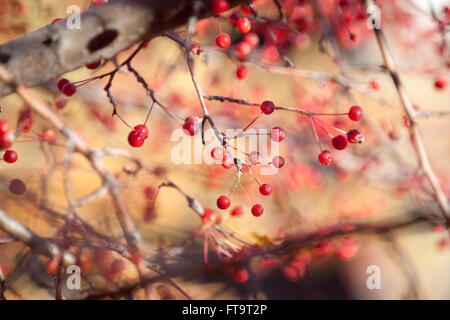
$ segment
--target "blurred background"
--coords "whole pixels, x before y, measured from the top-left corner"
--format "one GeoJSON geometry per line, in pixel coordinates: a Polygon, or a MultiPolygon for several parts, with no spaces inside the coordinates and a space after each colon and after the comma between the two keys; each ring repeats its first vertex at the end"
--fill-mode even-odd
{"type": "MultiPolygon", "coordinates": [[[[320,151],[308,118],[295,113],[278,111],[268,117],[260,117],[251,128],[268,129],[278,124],[286,130],[286,138],[280,145],[280,153],[287,163],[275,176],[260,176],[258,168],[253,169],[259,181],[272,184],[274,191],[270,197],[262,197],[253,178],[247,171],[241,178],[243,190],[239,188],[232,194],[230,210],[220,212],[224,217],[221,224],[249,244],[271,247],[286,239],[336,225],[395,221],[439,211],[423,178],[415,176],[417,164],[398,94],[388,74],[383,71],[381,55],[372,31],[367,28],[365,10],[359,1],[347,1],[351,9],[340,14],[335,1],[281,1],[286,24],[271,24],[279,42],[300,73],[289,74],[276,45],[264,25],[253,20],[252,30],[259,38],[258,45],[243,62],[215,47],[215,39],[220,27],[232,37],[231,53],[244,39],[229,17],[246,15],[239,8],[198,23],[194,40],[202,51],[195,58],[197,75],[203,90],[208,94],[239,98],[258,103],[269,99],[279,106],[287,106],[325,113],[345,113],[355,103],[364,109],[364,119],[356,125],[366,138],[364,144],[350,146],[344,151],[333,151],[334,163],[326,168],[316,160],[320,151]],[[250,212],[252,204],[246,197],[265,206],[264,214],[256,219],[250,212]],[[244,64],[249,74],[244,80],[236,77],[236,69],[244,64]],[[340,75],[352,80],[351,88],[344,88],[336,81],[340,75]],[[235,206],[242,206],[243,214],[237,217],[228,215],[235,206]],[[357,38],[353,41],[349,39],[344,19],[357,38]],[[267,64],[279,67],[267,70],[261,67],[267,64]],[[312,76],[307,70],[318,72],[312,76]]],[[[161,261],[163,270],[195,299],[410,299],[450,299],[450,258],[448,230],[424,223],[382,233],[364,232],[313,242],[290,253],[263,259],[259,256],[245,260],[250,279],[242,283],[234,280],[231,271],[210,246],[207,264],[204,260],[204,235],[198,236],[186,252],[178,257],[161,261]],[[366,285],[369,265],[379,266],[381,271],[381,290],[369,290],[366,285]]],[[[176,121],[155,106],[148,122],[150,136],[142,148],[131,148],[126,140],[130,129],[112,115],[112,108],[103,90],[107,80],[97,80],[78,88],[76,95],[67,99],[56,89],[56,80],[33,90],[57,111],[62,118],[95,148],[112,147],[127,150],[150,168],[164,168],[172,181],[207,208],[216,208],[216,198],[233,190],[237,169],[224,170],[220,165],[175,165],[170,155],[177,142],[171,140],[172,132],[183,125],[182,119],[191,116],[202,117],[202,111],[180,46],[169,38],[157,37],[131,62],[175,116],[176,121]]],[[[385,1],[377,1],[381,8],[381,23],[409,96],[420,111],[450,111],[450,90],[435,88],[437,77],[449,78],[448,11],[449,1],[385,1]]],[[[63,213],[67,207],[62,169],[56,165],[64,156],[64,148],[42,138],[52,126],[33,114],[32,130],[18,137],[13,146],[20,158],[12,165],[0,161],[0,201],[2,209],[43,237],[57,237],[62,222],[40,207],[43,197],[50,209],[63,213]],[[22,181],[26,188],[25,192],[14,192],[10,185],[14,179],[22,181]]],[[[136,175],[127,174],[128,159],[110,158],[106,165],[124,185],[125,198],[142,235],[142,247],[148,252],[181,244],[201,227],[201,219],[187,206],[186,199],[174,189],[162,188],[157,196],[148,196],[147,192],[155,192],[162,181],[160,177],[142,172],[136,175]]],[[[0,263],[8,280],[7,299],[53,299],[53,278],[45,271],[47,260],[31,254],[21,243],[0,245],[0,263]]],[[[67,6],[75,4],[84,10],[91,6],[91,1],[7,0],[0,7],[0,42],[4,43],[45,26],[56,18],[65,18],[67,6]]],[[[448,198],[450,192],[450,130],[447,115],[422,117],[418,120],[432,165],[448,198]]],[[[130,74],[123,72],[114,79],[112,90],[119,103],[119,114],[132,125],[144,122],[150,103],[146,93],[130,74]]],[[[100,195],[76,212],[101,232],[120,240],[121,232],[109,195],[100,195]]],[[[207,105],[219,129],[243,128],[260,113],[259,108],[208,100],[207,105]]],[[[85,249],[83,254],[92,262],[87,282],[99,286],[118,286],[136,276],[132,266],[128,261],[108,284],[105,273],[117,257],[113,254],[103,261],[95,250],[85,249]]],[[[69,176],[75,197],[86,195],[102,184],[83,157],[74,155],[69,176]]],[[[15,125],[26,106],[15,94],[1,99],[1,118],[15,125]]],[[[70,81],[79,81],[113,70],[114,64],[109,61],[96,70],[82,68],[64,75],[70,81]]],[[[254,1],[259,16],[278,22],[278,10],[273,1],[254,1]]],[[[324,121],[346,131],[356,127],[346,116],[327,116],[324,121]]],[[[183,298],[180,294],[166,283],[155,285],[158,298],[183,298]]],[[[319,138],[324,148],[332,150],[329,136],[319,131],[319,138]]],[[[119,54],[116,60],[123,61],[132,52],[133,48],[119,54]]],[[[174,30],[184,36],[184,29],[174,30]]],[[[55,141],[64,141],[58,134],[55,141]]]]}

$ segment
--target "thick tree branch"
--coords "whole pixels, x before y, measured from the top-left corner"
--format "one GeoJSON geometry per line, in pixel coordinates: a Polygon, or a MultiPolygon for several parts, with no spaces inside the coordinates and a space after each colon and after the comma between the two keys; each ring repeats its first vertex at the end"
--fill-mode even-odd
{"type": "MultiPolygon", "coordinates": [[[[164,32],[186,24],[192,13],[192,0],[110,0],[109,4],[92,8],[82,13],[80,28],[70,29],[73,17],[61,21],[25,35],[0,46],[0,63],[6,66],[16,81],[30,87],[39,85],[57,77],[66,72],[74,70],[86,64],[101,59],[110,59],[123,50],[143,40],[154,38],[164,32]]],[[[199,12],[199,18],[211,16],[209,0],[199,0],[203,5],[199,12]]],[[[0,98],[13,92],[10,86],[4,82],[0,82],[0,98]]],[[[230,0],[231,7],[248,1],[242,0],[230,0]]]]}

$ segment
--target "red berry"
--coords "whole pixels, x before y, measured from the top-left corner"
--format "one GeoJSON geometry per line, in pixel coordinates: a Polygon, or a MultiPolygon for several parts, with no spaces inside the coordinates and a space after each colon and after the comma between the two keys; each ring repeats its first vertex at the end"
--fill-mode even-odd
{"type": "Polygon", "coordinates": [[[258,46],[259,42],[259,38],[257,34],[253,32],[251,33],[249,33],[244,36],[243,41],[249,44],[252,49],[256,48],[258,46]]]}
{"type": "Polygon", "coordinates": [[[234,158],[227,153],[225,153],[225,154],[222,161],[222,167],[225,169],[229,169],[233,167],[234,165],[234,158]]]}
{"type": "Polygon", "coordinates": [[[217,46],[224,49],[229,47],[231,43],[231,39],[229,35],[226,33],[220,33],[216,38],[216,42],[217,46]]]}
{"type": "Polygon", "coordinates": [[[11,129],[10,123],[6,120],[0,120],[0,135],[3,135],[8,133],[11,129]]]}
{"type": "Polygon", "coordinates": [[[86,63],[86,67],[89,69],[96,69],[101,65],[102,61],[100,60],[94,62],[87,64],[86,63]]]}
{"type": "Polygon", "coordinates": [[[18,160],[18,156],[16,152],[13,150],[8,150],[4,153],[3,158],[3,160],[8,163],[13,163],[17,161],[18,160]]]}
{"type": "Polygon", "coordinates": [[[356,129],[352,129],[347,132],[347,138],[350,143],[363,143],[364,141],[364,137],[360,132],[360,131],[356,129]]]}
{"type": "Polygon", "coordinates": [[[381,86],[381,81],[379,79],[375,79],[371,81],[370,84],[371,88],[374,90],[379,90],[381,86]]]}
{"type": "Polygon", "coordinates": [[[240,32],[245,34],[249,32],[250,32],[251,28],[251,23],[249,19],[245,17],[241,18],[239,18],[237,22],[237,27],[240,32]]]}
{"type": "Polygon", "coordinates": [[[59,110],[63,109],[66,105],[68,101],[68,100],[64,98],[65,99],[63,99],[56,101],[55,106],[58,110],[59,110]]]}
{"type": "Polygon", "coordinates": [[[253,14],[252,9],[255,10],[255,5],[252,3],[244,5],[241,6],[241,11],[244,13],[248,15],[252,15],[253,14]]]}
{"type": "Polygon", "coordinates": [[[61,18],[56,18],[50,23],[53,24],[54,24],[62,20],[61,18]]]}
{"type": "Polygon", "coordinates": [[[324,150],[319,154],[318,159],[321,164],[327,166],[331,164],[332,162],[333,161],[331,152],[328,150],[324,150]]]}
{"type": "Polygon", "coordinates": [[[196,118],[191,116],[191,117],[186,118],[184,123],[183,128],[188,135],[193,136],[198,132],[199,128],[196,118]]]}
{"type": "Polygon", "coordinates": [[[129,144],[133,147],[139,147],[143,145],[145,140],[144,135],[144,134],[137,130],[133,129],[129,134],[128,136],[128,140],[129,144]]]}
{"type": "Polygon", "coordinates": [[[237,283],[242,283],[247,281],[249,277],[249,274],[246,268],[238,268],[233,271],[233,277],[234,281],[239,282],[237,283]]]}
{"type": "Polygon", "coordinates": [[[283,167],[285,163],[285,159],[283,157],[279,156],[275,156],[272,160],[272,165],[276,168],[281,168],[283,167]]]}
{"type": "Polygon", "coordinates": [[[144,188],[144,193],[145,197],[149,200],[152,200],[155,194],[155,189],[153,187],[149,186],[144,188]]]}
{"type": "Polygon", "coordinates": [[[261,154],[257,151],[253,151],[249,154],[248,159],[249,157],[249,163],[252,165],[256,165],[260,163],[261,161],[261,154]]]}
{"type": "Polygon", "coordinates": [[[253,215],[253,216],[258,217],[262,215],[264,211],[264,210],[263,206],[259,204],[255,204],[252,208],[251,211],[253,215]]]}
{"type": "Polygon", "coordinates": [[[260,108],[263,113],[268,115],[272,113],[275,109],[275,105],[270,101],[265,101],[261,104],[260,108]]]}
{"type": "Polygon", "coordinates": [[[73,84],[69,82],[64,85],[61,90],[64,95],[69,96],[73,96],[76,92],[76,88],[73,84]]]}
{"type": "Polygon", "coordinates": [[[243,214],[243,210],[242,206],[238,206],[234,208],[231,212],[231,216],[236,216],[234,217],[241,216],[243,214]]]}
{"type": "Polygon", "coordinates": [[[200,44],[195,43],[193,44],[192,45],[191,49],[192,53],[193,53],[197,55],[199,55],[202,51],[199,45],[200,44]]]}
{"type": "Polygon", "coordinates": [[[58,79],[57,86],[60,91],[61,91],[65,84],[69,83],[71,82],[67,79],[63,78],[59,80],[58,79]]]}
{"type": "Polygon", "coordinates": [[[259,189],[260,193],[263,195],[270,195],[272,193],[273,189],[271,185],[269,184],[262,184],[259,189]]]}
{"type": "Polygon", "coordinates": [[[217,200],[217,205],[220,209],[224,210],[229,208],[231,203],[229,197],[222,195],[217,200]]]}
{"type": "Polygon", "coordinates": [[[252,49],[252,48],[249,43],[242,41],[237,44],[236,49],[238,53],[240,58],[242,59],[248,56],[250,53],[252,49]]]}
{"type": "Polygon", "coordinates": [[[248,70],[246,66],[242,65],[240,66],[239,66],[236,72],[236,76],[237,74],[238,79],[245,79],[248,75],[248,70]]]}
{"type": "Polygon", "coordinates": [[[105,4],[109,3],[108,2],[107,0],[94,0],[93,2],[93,6],[99,6],[105,4]]]}
{"type": "Polygon", "coordinates": [[[45,131],[44,136],[44,140],[49,142],[53,142],[56,138],[56,131],[52,129],[49,129],[45,131]]]}
{"type": "Polygon", "coordinates": [[[0,149],[6,149],[12,146],[12,144],[15,138],[14,134],[12,132],[8,132],[7,134],[0,135],[0,149]]]}
{"type": "Polygon", "coordinates": [[[149,135],[149,131],[147,127],[143,124],[139,124],[134,127],[134,129],[142,134],[144,139],[147,139],[149,135]]]}
{"type": "Polygon", "coordinates": [[[285,130],[282,128],[277,126],[272,128],[270,134],[271,139],[276,142],[280,142],[284,140],[286,135],[285,130]]]}
{"type": "Polygon", "coordinates": [[[442,76],[438,76],[435,80],[435,87],[439,89],[444,89],[446,88],[448,83],[446,78],[445,78],[442,76]]]}
{"type": "Polygon", "coordinates": [[[215,146],[211,151],[211,157],[216,160],[223,160],[225,155],[225,151],[223,147],[219,146],[215,146]]]}
{"type": "Polygon", "coordinates": [[[348,141],[346,137],[342,135],[338,135],[332,139],[332,144],[336,150],[341,150],[345,149],[348,143],[348,141]]]}
{"type": "Polygon", "coordinates": [[[362,119],[363,115],[363,111],[361,107],[355,105],[350,108],[348,115],[350,119],[354,121],[358,121],[362,119]]]}
{"type": "Polygon", "coordinates": [[[228,10],[230,6],[228,1],[226,0],[211,0],[211,2],[210,3],[212,12],[217,15],[228,10]]]}
{"type": "Polygon", "coordinates": [[[220,221],[220,217],[214,210],[210,209],[205,209],[203,214],[202,217],[202,222],[205,224],[212,224],[216,223],[220,221]]]}

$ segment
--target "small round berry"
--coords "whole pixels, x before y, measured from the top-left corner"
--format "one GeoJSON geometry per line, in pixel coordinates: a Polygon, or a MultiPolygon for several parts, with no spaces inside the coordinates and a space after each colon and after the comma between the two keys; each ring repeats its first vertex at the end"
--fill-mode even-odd
{"type": "Polygon", "coordinates": [[[280,142],[284,140],[286,135],[286,133],[284,129],[280,127],[276,126],[278,127],[274,127],[271,129],[270,136],[271,139],[276,142],[280,142]]]}
{"type": "Polygon", "coordinates": [[[149,135],[149,131],[146,125],[142,124],[141,124],[134,126],[134,130],[138,131],[139,132],[142,134],[144,139],[147,139],[149,135]]]}
{"type": "Polygon", "coordinates": [[[252,49],[252,48],[249,43],[245,42],[246,41],[242,41],[238,43],[236,47],[236,51],[237,51],[240,58],[243,59],[247,57],[250,53],[252,49]]]}
{"type": "Polygon", "coordinates": [[[446,88],[448,83],[446,78],[442,76],[438,76],[435,80],[435,82],[434,84],[437,89],[444,89],[446,88]]]}
{"type": "Polygon", "coordinates": [[[275,156],[272,160],[272,165],[276,168],[281,168],[283,167],[285,163],[285,159],[283,157],[279,156],[275,156]]]}
{"type": "Polygon", "coordinates": [[[241,216],[243,214],[243,210],[242,206],[238,206],[234,208],[233,209],[231,212],[231,216],[238,217],[236,216],[241,216]]]}
{"type": "Polygon", "coordinates": [[[349,118],[354,121],[358,121],[362,119],[363,115],[363,111],[361,107],[355,105],[351,107],[348,114],[349,118]]]}
{"type": "Polygon", "coordinates": [[[49,129],[45,131],[44,136],[44,140],[48,142],[52,142],[55,141],[56,137],[56,131],[52,129],[49,129]]]}
{"type": "Polygon", "coordinates": [[[379,90],[381,87],[381,80],[377,79],[375,79],[370,82],[371,89],[372,88],[374,90],[379,90]]]}
{"type": "Polygon", "coordinates": [[[253,3],[249,3],[251,4],[242,5],[241,7],[241,11],[246,14],[248,15],[252,15],[255,10],[255,4],[253,3]]]}
{"type": "Polygon", "coordinates": [[[259,37],[256,33],[252,32],[247,34],[246,34],[243,39],[243,41],[249,44],[252,49],[255,49],[259,44],[259,37]]]}
{"type": "Polygon", "coordinates": [[[148,186],[146,187],[145,187],[143,191],[145,196],[148,200],[153,200],[153,198],[155,194],[155,189],[153,187],[149,186],[148,186]]]}
{"type": "Polygon", "coordinates": [[[14,179],[10,181],[8,188],[8,190],[12,193],[16,195],[21,195],[25,193],[26,191],[26,186],[24,182],[22,180],[18,179],[14,179]]]}
{"type": "Polygon", "coordinates": [[[20,130],[24,132],[28,132],[31,128],[33,123],[31,109],[28,108],[21,111],[18,120],[18,127],[20,127],[20,130]]]}
{"type": "Polygon", "coordinates": [[[10,123],[6,120],[0,120],[0,135],[3,135],[8,133],[11,129],[10,123]]]}
{"type": "Polygon", "coordinates": [[[220,209],[224,210],[229,208],[231,203],[229,197],[222,195],[217,200],[217,205],[220,209]]]}
{"type": "Polygon", "coordinates": [[[55,105],[56,109],[60,110],[64,109],[64,108],[66,105],[68,101],[68,100],[64,98],[65,99],[61,99],[57,101],[56,101],[55,105]]]}
{"type": "Polygon", "coordinates": [[[86,68],[93,70],[98,68],[101,64],[102,62],[103,61],[99,60],[88,64],[86,64],[86,68]]]}
{"type": "Polygon", "coordinates": [[[275,106],[273,102],[271,101],[265,101],[261,104],[260,108],[263,113],[268,115],[272,113],[273,113],[274,109],[275,111],[275,106]]]}
{"type": "Polygon", "coordinates": [[[225,153],[225,154],[222,161],[222,167],[225,169],[229,169],[233,167],[234,165],[234,158],[227,153],[225,153]]]}
{"type": "Polygon", "coordinates": [[[253,216],[258,217],[262,215],[264,211],[264,210],[263,206],[259,204],[255,204],[252,208],[251,211],[253,216]]]}
{"type": "Polygon", "coordinates": [[[324,150],[319,154],[318,158],[319,162],[323,165],[327,166],[331,164],[333,160],[331,152],[328,150],[324,150]]]}
{"type": "Polygon", "coordinates": [[[93,6],[99,6],[105,4],[109,3],[108,2],[108,0],[94,0],[93,2],[93,6]]]}
{"type": "Polygon", "coordinates": [[[360,144],[364,142],[364,137],[360,132],[360,131],[356,129],[352,129],[347,132],[347,138],[350,143],[360,143],[360,144]]]}
{"type": "Polygon", "coordinates": [[[241,18],[239,18],[237,22],[237,27],[240,32],[244,34],[246,34],[250,32],[252,25],[251,27],[251,23],[249,19],[245,17],[241,18]]]}
{"type": "Polygon", "coordinates": [[[262,184],[259,189],[259,190],[262,195],[266,195],[267,196],[271,194],[273,190],[272,186],[269,184],[262,184]]]}
{"type": "Polygon", "coordinates": [[[199,128],[196,118],[191,116],[191,117],[186,118],[183,127],[183,128],[187,135],[193,136],[198,132],[199,128]]]}
{"type": "Polygon", "coordinates": [[[252,165],[256,165],[260,163],[261,161],[261,154],[257,151],[251,151],[248,157],[249,159],[249,163],[252,165]]]}
{"type": "Polygon", "coordinates": [[[224,148],[220,146],[215,146],[211,151],[211,157],[216,160],[223,160],[225,155],[223,154],[225,153],[224,148]]]}
{"type": "Polygon", "coordinates": [[[62,91],[62,89],[64,86],[65,85],[68,83],[69,83],[71,82],[67,79],[63,78],[59,80],[58,79],[57,86],[60,91],[62,91]]]}
{"type": "Polygon", "coordinates": [[[0,135],[0,149],[6,149],[12,146],[12,144],[15,138],[15,136],[11,131],[7,133],[6,134],[0,135]]]}
{"type": "Polygon", "coordinates": [[[134,130],[134,129],[129,133],[128,138],[128,140],[129,144],[133,147],[139,147],[143,145],[145,140],[144,135],[140,132],[138,130],[134,130]]]}
{"type": "Polygon", "coordinates": [[[200,44],[195,43],[193,44],[192,45],[191,50],[193,54],[199,55],[202,51],[199,45],[200,44]]]}
{"type": "Polygon", "coordinates": [[[238,79],[245,79],[248,75],[248,70],[246,66],[242,65],[240,66],[239,66],[236,72],[236,77],[237,75],[238,79]]]}
{"type": "Polygon", "coordinates": [[[64,85],[61,90],[64,95],[69,96],[69,97],[74,95],[76,92],[76,86],[69,82],[64,85]]]}
{"type": "Polygon", "coordinates": [[[17,161],[18,159],[18,155],[16,151],[12,150],[7,150],[4,154],[3,156],[3,160],[8,163],[13,163],[17,161]]]}
{"type": "Polygon", "coordinates": [[[229,47],[231,43],[231,39],[229,35],[226,33],[220,33],[216,38],[216,42],[217,46],[224,49],[229,47]]]}
{"type": "Polygon", "coordinates": [[[332,139],[332,144],[334,148],[338,150],[341,150],[345,149],[348,143],[348,141],[346,137],[342,135],[338,135],[332,139]]]}
{"type": "Polygon", "coordinates": [[[220,221],[220,217],[216,212],[215,210],[209,209],[205,209],[203,214],[201,218],[202,218],[203,225],[204,224],[212,224],[216,223],[220,221]]]}
{"type": "Polygon", "coordinates": [[[228,1],[226,0],[211,0],[211,2],[210,3],[212,12],[217,15],[228,10],[230,6],[228,1]]]}
{"type": "Polygon", "coordinates": [[[56,18],[50,23],[53,24],[54,24],[60,21],[62,21],[62,19],[60,18],[56,18]]]}
{"type": "Polygon", "coordinates": [[[233,280],[239,283],[243,283],[247,281],[249,277],[249,274],[246,268],[238,268],[233,271],[233,280]]]}

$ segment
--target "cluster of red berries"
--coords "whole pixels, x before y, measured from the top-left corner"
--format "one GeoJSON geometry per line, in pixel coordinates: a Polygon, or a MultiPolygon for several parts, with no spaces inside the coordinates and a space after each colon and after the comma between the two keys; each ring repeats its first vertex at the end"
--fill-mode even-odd
{"type": "Polygon", "coordinates": [[[129,144],[133,147],[140,147],[142,146],[149,135],[149,131],[146,125],[144,124],[140,124],[135,126],[129,134],[128,136],[128,140],[129,144]]]}
{"type": "Polygon", "coordinates": [[[59,80],[58,79],[57,86],[58,88],[64,95],[69,97],[74,95],[76,92],[76,86],[67,79],[63,78],[59,80]]]}
{"type": "MultiPolygon", "coordinates": [[[[333,146],[336,150],[344,150],[347,146],[349,142],[354,144],[357,143],[364,143],[364,137],[358,129],[352,129],[347,132],[346,136],[341,134],[334,137],[331,142],[333,146]]],[[[355,105],[350,108],[348,113],[348,117],[353,121],[360,121],[363,116],[363,111],[361,107],[355,105]]],[[[318,157],[318,161],[323,165],[327,166],[331,164],[333,160],[332,153],[328,150],[323,150],[318,157]]]]}
{"type": "Polygon", "coordinates": [[[0,120],[0,149],[7,149],[3,155],[3,160],[8,163],[13,163],[17,161],[18,159],[18,155],[16,151],[9,149],[12,145],[13,142],[15,138],[15,136],[11,129],[10,123],[6,120],[0,120]]]}

